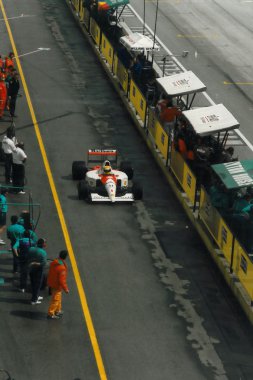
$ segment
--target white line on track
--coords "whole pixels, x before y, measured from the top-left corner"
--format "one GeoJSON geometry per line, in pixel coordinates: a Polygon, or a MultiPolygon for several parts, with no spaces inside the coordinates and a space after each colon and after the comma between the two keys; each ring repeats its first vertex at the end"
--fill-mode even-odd
{"type": "MultiPolygon", "coordinates": [[[[156,39],[166,52],[173,57],[174,60],[178,65],[184,72],[188,70],[178,61],[178,60],[168,48],[164,44],[156,35],[156,39]]],[[[244,142],[249,148],[252,152],[253,150],[253,146],[245,136],[237,129],[234,130],[234,131],[244,142]]],[[[128,6],[143,25],[144,21],[130,4],[128,4],[128,6]]],[[[205,91],[203,94],[209,102],[211,105],[215,105],[215,103],[211,98],[205,91]]],[[[153,32],[151,28],[146,24],[145,23],[145,27],[153,36],[153,32]]],[[[253,0],[251,0],[247,2],[253,2],[253,0]]]]}
{"type": "MultiPolygon", "coordinates": [[[[10,20],[22,18],[35,17],[35,15],[26,15],[22,14],[18,16],[9,17],[8,20],[10,20]]],[[[3,17],[2,19],[1,17],[0,21],[4,21],[3,17]]]]}

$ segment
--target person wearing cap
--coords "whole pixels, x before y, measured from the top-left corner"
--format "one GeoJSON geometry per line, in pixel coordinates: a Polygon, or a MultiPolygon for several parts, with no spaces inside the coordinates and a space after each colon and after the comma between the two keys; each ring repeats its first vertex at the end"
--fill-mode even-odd
{"type": "Polygon", "coordinates": [[[0,120],[3,116],[6,105],[7,99],[7,90],[5,82],[5,77],[2,72],[1,74],[0,72],[0,120]]]}
{"type": "Polygon", "coordinates": [[[44,272],[46,266],[47,260],[47,253],[45,249],[46,245],[46,239],[42,238],[39,238],[36,247],[31,247],[28,252],[28,269],[30,277],[32,294],[31,303],[33,305],[41,304],[43,297],[39,297],[39,292],[41,288],[44,272]]]}
{"type": "Polygon", "coordinates": [[[13,172],[12,176],[14,191],[18,193],[19,194],[25,194],[24,190],[25,172],[25,168],[24,164],[27,158],[27,156],[24,151],[24,146],[23,142],[19,142],[16,146],[16,152],[13,153],[13,162],[12,166],[13,172]]]}

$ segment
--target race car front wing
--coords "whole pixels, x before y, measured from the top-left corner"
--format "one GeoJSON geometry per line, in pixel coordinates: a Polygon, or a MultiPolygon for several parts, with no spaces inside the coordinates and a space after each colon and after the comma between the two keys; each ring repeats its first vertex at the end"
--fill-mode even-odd
{"type": "MultiPolygon", "coordinates": [[[[108,197],[110,196],[103,196],[97,193],[91,193],[90,196],[92,202],[111,202],[111,199],[108,197]]],[[[121,196],[116,196],[115,198],[115,202],[134,202],[134,197],[132,193],[127,193],[121,196]]]]}

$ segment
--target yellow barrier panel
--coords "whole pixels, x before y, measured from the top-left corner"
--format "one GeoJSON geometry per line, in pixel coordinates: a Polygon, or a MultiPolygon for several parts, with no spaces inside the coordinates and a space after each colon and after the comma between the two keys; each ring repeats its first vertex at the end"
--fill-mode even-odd
{"type": "Polygon", "coordinates": [[[174,146],[172,146],[171,155],[171,169],[181,185],[183,181],[184,162],[184,161],[180,153],[176,151],[174,146]]]}
{"type": "Polygon", "coordinates": [[[79,10],[80,20],[82,22],[84,21],[85,9],[83,5],[83,1],[81,0],[80,1],[80,6],[79,10]]]}
{"type": "Polygon", "coordinates": [[[83,8],[83,21],[85,26],[88,31],[89,31],[89,26],[90,14],[87,8],[83,8]]]}
{"type": "Polygon", "coordinates": [[[157,119],[156,126],[156,133],[155,142],[158,148],[165,160],[167,160],[168,156],[169,142],[169,137],[165,130],[161,125],[157,119]]]}
{"type": "Polygon", "coordinates": [[[139,89],[133,80],[131,80],[130,87],[130,92],[129,99],[133,105],[136,111],[136,112],[140,117],[143,122],[145,122],[146,108],[147,106],[145,97],[144,97],[139,89]]]}
{"type": "Polygon", "coordinates": [[[235,274],[236,274],[240,281],[240,282],[248,294],[250,298],[250,299],[252,303],[253,297],[253,264],[247,253],[245,252],[237,240],[235,240],[234,251],[233,270],[235,274]]]}
{"type": "Polygon", "coordinates": [[[195,200],[196,186],[196,177],[193,173],[188,165],[185,161],[181,154],[177,152],[174,146],[172,146],[171,155],[171,166],[170,164],[171,169],[178,180],[183,189],[187,195],[188,199],[193,205],[195,200]]]}
{"type": "Polygon", "coordinates": [[[118,58],[117,54],[115,54],[114,64],[113,69],[114,74],[116,75],[125,94],[127,94],[128,90],[128,88],[129,76],[128,71],[118,58]]]}
{"type": "Polygon", "coordinates": [[[233,235],[232,233],[223,219],[222,218],[219,220],[218,235],[218,244],[224,255],[229,264],[231,264],[231,260],[233,244],[233,235]]]}
{"type": "Polygon", "coordinates": [[[157,127],[158,121],[155,114],[154,110],[150,107],[148,109],[148,120],[147,127],[150,134],[152,135],[154,140],[156,139],[157,131],[157,127]]]}
{"type": "Polygon", "coordinates": [[[211,201],[209,196],[203,187],[201,187],[200,200],[199,215],[201,219],[205,225],[216,242],[218,245],[220,218],[221,220],[221,218],[217,210],[212,206],[211,201]]]}
{"type": "Polygon", "coordinates": [[[92,18],[90,18],[90,31],[91,35],[95,42],[98,47],[99,47],[100,43],[100,38],[101,32],[99,27],[95,20],[92,18]]]}
{"type": "Polygon", "coordinates": [[[76,11],[79,12],[79,0],[72,0],[72,3],[76,11]]]}
{"type": "Polygon", "coordinates": [[[112,70],[113,62],[113,48],[111,44],[104,34],[102,34],[101,47],[101,51],[106,60],[112,70]]]}
{"type": "Polygon", "coordinates": [[[197,183],[196,177],[191,170],[187,163],[184,163],[184,167],[183,180],[182,185],[185,192],[190,202],[194,205],[196,192],[196,181],[197,183]]]}
{"type": "Polygon", "coordinates": [[[219,248],[222,252],[228,263],[231,264],[232,253],[233,243],[233,235],[226,223],[222,218],[216,208],[212,206],[209,195],[202,186],[200,196],[200,202],[199,215],[201,219],[207,228],[217,244],[219,248]]]}

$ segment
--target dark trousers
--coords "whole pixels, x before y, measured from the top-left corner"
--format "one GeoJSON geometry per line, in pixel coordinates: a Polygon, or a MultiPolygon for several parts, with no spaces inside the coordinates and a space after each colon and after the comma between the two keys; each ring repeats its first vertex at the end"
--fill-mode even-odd
{"type": "Polygon", "coordinates": [[[17,187],[18,188],[14,190],[17,191],[17,192],[23,190],[24,185],[25,173],[25,168],[23,164],[17,164],[13,163],[12,165],[13,171],[13,175],[12,173],[13,179],[13,186],[17,187]]]}
{"type": "Polygon", "coordinates": [[[17,96],[15,95],[16,96],[11,96],[10,100],[9,101],[9,111],[11,116],[14,116],[15,115],[15,111],[16,103],[17,96]]]}
{"type": "Polygon", "coordinates": [[[12,251],[13,255],[13,273],[16,273],[18,270],[19,263],[18,258],[14,252],[15,251],[12,251]]]}
{"type": "Polygon", "coordinates": [[[10,182],[12,169],[12,153],[9,154],[5,153],[5,178],[6,182],[10,182]]]}
{"type": "Polygon", "coordinates": [[[41,287],[43,275],[43,267],[40,265],[32,265],[30,268],[30,277],[32,293],[32,297],[31,301],[35,303],[38,299],[39,293],[41,287]]]}
{"type": "Polygon", "coordinates": [[[20,277],[20,289],[26,289],[27,283],[27,277],[28,273],[27,262],[23,262],[19,261],[20,277]]]}

